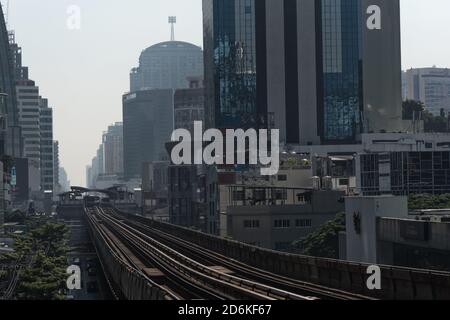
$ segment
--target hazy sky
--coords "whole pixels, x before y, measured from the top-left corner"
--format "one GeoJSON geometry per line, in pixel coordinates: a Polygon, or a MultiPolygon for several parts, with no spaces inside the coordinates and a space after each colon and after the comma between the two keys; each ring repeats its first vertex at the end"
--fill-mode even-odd
{"type": "MultiPolygon", "coordinates": [[[[85,166],[90,163],[101,140],[101,135],[108,125],[121,119],[121,95],[129,89],[129,70],[137,65],[140,51],[155,43],[168,40],[170,36],[170,28],[167,22],[168,15],[176,15],[178,19],[176,34],[176,39],[202,45],[202,21],[201,0],[34,0],[10,0],[9,28],[16,30],[16,40],[23,47],[23,63],[30,67],[30,76],[39,85],[42,95],[49,98],[49,103],[54,109],[55,139],[60,141],[60,161],[68,172],[72,185],[85,185],[85,166]],[[77,5],[81,10],[81,30],[70,30],[67,26],[67,7],[77,5]]],[[[402,28],[403,68],[430,66],[450,67],[450,49],[448,20],[450,13],[450,0],[402,0],[402,28]]]]}

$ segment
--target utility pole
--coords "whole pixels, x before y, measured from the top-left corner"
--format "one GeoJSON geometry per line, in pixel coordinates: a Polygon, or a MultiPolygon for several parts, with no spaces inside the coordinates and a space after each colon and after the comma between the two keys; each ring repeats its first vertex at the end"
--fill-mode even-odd
{"type": "Polygon", "coordinates": [[[176,16],[169,16],[169,20],[168,18],[169,24],[171,24],[171,41],[175,41],[175,33],[174,26],[177,22],[177,20],[176,16]]]}

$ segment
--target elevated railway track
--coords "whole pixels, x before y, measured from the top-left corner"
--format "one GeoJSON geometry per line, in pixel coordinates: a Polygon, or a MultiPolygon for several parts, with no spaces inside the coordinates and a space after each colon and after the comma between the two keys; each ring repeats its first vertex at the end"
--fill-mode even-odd
{"type": "Polygon", "coordinates": [[[218,300],[299,300],[310,301],[323,299],[330,300],[363,300],[371,298],[359,295],[287,278],[267,271],[252,267],[174,236],[169,233],[153,228],[150,220],[136,216],[123,215],[113,208],[96,206],[86,209],[87,219],[92,229],[117,261],[121,262],[127,271],[139,276],[139,279],[158,292],[157,297],[166,300],[190,300],[195,299],[218,300]]]}

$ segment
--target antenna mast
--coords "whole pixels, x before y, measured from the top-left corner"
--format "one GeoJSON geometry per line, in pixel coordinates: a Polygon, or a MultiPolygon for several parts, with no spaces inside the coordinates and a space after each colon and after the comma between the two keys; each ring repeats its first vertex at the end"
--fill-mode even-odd
{"type": "Polygon", "coordinates": [[[174,26],[177,22],[177,20],[176,16],[169,16],[169,20],[168,18],[169,24],[171,24],[171,41],[175,41],[175,33],[174,26]]]}

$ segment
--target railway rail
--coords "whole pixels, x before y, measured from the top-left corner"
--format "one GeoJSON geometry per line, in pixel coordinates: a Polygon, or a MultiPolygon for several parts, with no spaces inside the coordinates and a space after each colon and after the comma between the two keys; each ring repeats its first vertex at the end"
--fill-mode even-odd
{"type": "MultiPolygon", "coordinates": [[[[224,267],[240,276],[288,291],[321,299],[330,300],[374,300],[374,298],[330,288],[289,278],[247,265],[236,260],[231,259],[216,252],[209,250],[160,230],[150,227],[151,220],[145,218],[140,216],[135,216],[128,223],[162,242],[188,254],[191,258],[210,262],[211,265],[216,265],[224,267]]],[[[117,214],[113,209],[109,209],[110,214],[117,214]]]]}
{"type": "Polygon", "coordinates": [[[126,216],[111,207],[94,207],[87,210],[88,218],[115,254],[132,268],[148,279],[152,285],[158,286],[167,293],[167,299],[183,300],[188,299],[233,300],[317,300],[321,299],[336,300],[363,300],[371,298],[324,287],[291,279],[252,267],[173,236],[163,231],[152,228],[150,220],[137,216],[126,216]],[[164,286],[155,283],[146,272],[150,267],[160,270],[164,275],[167,281],[164,286]]]}
{"type": "Polygon", "coordinates": [[[193,296],[187,297],[180,295],[169,284],[170,292],[178,299],[202,299],[225,300],[315,300],[316,298],[296,294],[263,284],[213,269],[173,249],[149,236],[133,226],[114,212],[104,208],[96,207],[89,214],[103,234],[109,238],[107,241],[114,242],[113,237],[115,237],[129,249],[139,260],[142,264],[130,263],[130,253],[119,249],[117,245],[110,247],[119,255],[136,269],[143,273],[148,268],[158,268],[177,288],[182,287],[193,296]]]}

